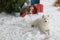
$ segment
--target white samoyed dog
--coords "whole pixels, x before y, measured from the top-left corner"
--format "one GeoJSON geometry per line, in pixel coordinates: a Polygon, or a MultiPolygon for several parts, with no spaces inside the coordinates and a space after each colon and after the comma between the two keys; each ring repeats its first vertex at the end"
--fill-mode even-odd
{"type": "MultiPolygon", "coordinates": [[[[32,23],[32,27],[38,27],[38,28],[40,31],[40,33],[45,34],[47,36],[50,35],[50,27],[51,23],[50,20],[50,16],[48,15],[43,15],[41,18],[36,20],[32,23]]],[[[46,39],[48,37],[44,38],[46,39]]]]}

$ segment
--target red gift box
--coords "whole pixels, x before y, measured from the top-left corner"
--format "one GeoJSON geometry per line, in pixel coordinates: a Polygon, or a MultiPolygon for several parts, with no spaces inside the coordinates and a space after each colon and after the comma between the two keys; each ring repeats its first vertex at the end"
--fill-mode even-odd
{"type": "Polygon", "coordinates": [[[30,13],[35,14],[37,13],[37,9],[34,5],[32,6],[33,5],[29,6],[30,10],[30,13]]]}
{"type": "Polygon", "coordinates": [[[37,4],[33,5],[37,8],[37,12],[43,12],[43,5],[41,4],[37,4]]]}
{"type": "Polygon", "coordinates": [[[43,5],[41,4],[37,4],[37,12],[43,12],[43,5]]]}

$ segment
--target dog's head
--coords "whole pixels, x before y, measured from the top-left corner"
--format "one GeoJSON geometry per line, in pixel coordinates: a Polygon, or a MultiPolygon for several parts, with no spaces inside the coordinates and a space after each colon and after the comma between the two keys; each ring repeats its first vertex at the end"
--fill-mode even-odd
{"type": "Polygon", "coordinates": [[[48,23],[50,19],[50,16],[48,15],[44,15],[42,16],[42,20],[44,23],[48,23]]]}

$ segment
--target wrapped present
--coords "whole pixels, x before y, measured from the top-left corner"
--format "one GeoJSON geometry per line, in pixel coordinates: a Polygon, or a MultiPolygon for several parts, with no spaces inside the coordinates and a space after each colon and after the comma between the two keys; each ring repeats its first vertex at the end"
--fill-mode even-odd
{"type": "Polygon", "coordinates": [[[39,4],[34,4],[34,5],[37,9],[37,5],[39,4]]]}
{"type": "Polygon", "coordinates": [[[43,5],[41,4],[37,4],[37,12],[43,12],[43,5]]]}
{"type": "Polygon", "coordinates": [[[37,13],[37,9],[34,5],[30,5],[32,6],[29,6],[30,10],[31,15],[32,14],[36,14],[37,13]]]}
{"type": "Polygon", "coordinates": [[[34,13],[32,14],[36,14],[37,13],[37,9],[34,5],[34,8],[32,12],[34,13]]]}
{"type": "Polygon", "coordinates": [[[37,4],[33,5],[37,8],[37,12],[43,12],[43,5],[41,4],[37,4]]]}

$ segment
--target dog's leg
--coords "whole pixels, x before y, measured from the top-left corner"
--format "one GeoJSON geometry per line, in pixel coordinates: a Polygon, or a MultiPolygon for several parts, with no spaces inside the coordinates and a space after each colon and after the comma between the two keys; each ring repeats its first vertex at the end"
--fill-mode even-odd
{"type": "Polygon", "coordinates": [[[49,38],[50,33],[49,30],[46,30],[45,35],[47,36],[42,40],[48,40],[49,38]]]}

